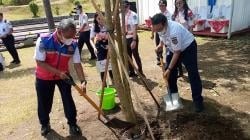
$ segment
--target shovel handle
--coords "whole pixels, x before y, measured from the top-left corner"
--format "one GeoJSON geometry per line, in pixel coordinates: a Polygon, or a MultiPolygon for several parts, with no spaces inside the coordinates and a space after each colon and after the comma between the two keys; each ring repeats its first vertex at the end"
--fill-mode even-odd
{"type": "Polygon", "coordinates": [[[79,92],[79,94],[85,98],[98,112],[99,113],[104,116],[104,115],[103,111],[99,108],[93,100],[87,96],[87,94],[83,92],[81,88],[77,85],[73,85],[75,89],[79,92]]]}
{"type": "MultiPolygon", "coordinates": [[[[162,69],[163,74],[164,74],[165,70],[164,65],[163,58],[160,58],[160,62],[162,69]]],[[[168,91],[169,89],[168,81],[164,78],[164,75],[163,78],[165,82],[167,89],[168,91]]]]}

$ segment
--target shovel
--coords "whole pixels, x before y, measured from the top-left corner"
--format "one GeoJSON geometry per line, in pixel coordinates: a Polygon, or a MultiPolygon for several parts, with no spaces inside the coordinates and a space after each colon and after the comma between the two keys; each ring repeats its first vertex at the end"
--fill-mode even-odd
{"type": "MultiPolygon", "coordinates": [[[[165,111],[170,111],[177,110],[183,108],[183,106],[178,93],[171,93],[169,87],[168,82],[169,81],[165,80],[166,84],[166,93],[163,97],[164,102],[166,107],[165,106],[165,111]]],[[[163,73],[165,72],[164,65],[162,57],[160,60],[162,68],[163,73]]],[[[164,76],[163,78],[165,79],[164,76]]]]}
{"type": "Polygon", "coordinates": [[[134,126],[134,124],[132,124],[132,123],[121,120],[120,120],[116,118],[115,117],[111,118],[104,114],[103,112],[93,100],[85,93],[83,91],[74,81],[72,77],[68,72],[67,74],[68,78],[63,80],[65,81],[63,82],[65,82],[71,85],[79,92],[80,96],[82,96],[97,110],[99,114],[105,118],[105,120],[104,121],[99,118],[99,115],[98,118],[99,120],[107,126],[109,127],[107,128],[111,127],[116,128],[122,128],[126,127],[129,128],[134,126]]]}

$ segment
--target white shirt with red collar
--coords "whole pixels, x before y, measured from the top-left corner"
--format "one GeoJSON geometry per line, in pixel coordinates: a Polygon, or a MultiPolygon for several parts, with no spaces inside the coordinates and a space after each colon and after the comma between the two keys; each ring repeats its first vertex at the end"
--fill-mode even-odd
{"type": "Polygon", "coordinates": [[[188,10],[188,20],[185,20],[184,10],[180,12],[178,12],[178,13],[174,20],[175,21],[181,24],[187,29],[189,29],[193,27],[194,25],[194,21],[193,20],[194,16],[191,10],[188,10]]]}
{"type": "Polygon", "coordinates": [[[167,10],[164,12],[160,12],[164,15],[165,15],[168,20],[171,20],[172,18],[172,14],[167,10]]]}
{"type": "Polygon", "coordinates": [[[159,35],[160,40],[168,47],[171,52],[180,51],[182,52],[183,51],[195,40],[194,35],[181,25],[178,23],[177,22],[168,20],[168,24],[166,33],[163,35],[159,35]]]}

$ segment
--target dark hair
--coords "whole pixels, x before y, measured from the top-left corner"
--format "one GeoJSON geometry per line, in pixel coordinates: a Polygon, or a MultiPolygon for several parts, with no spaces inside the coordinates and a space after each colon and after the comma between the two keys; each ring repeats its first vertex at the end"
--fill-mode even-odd
{"type": "Polygon", "coordinates": [[[163,5],[167,6],[167,1],[165,0],[160,0],[158,4],[159,5],[163,5]]]}
{"type": "MultiPolygon", "coordinates": [[[[183,0],[184,4],[183,6],[184,12],[184,18],[187,22],[188,18],[188,10],[190,10],[190,9],[186,1],[187,0],[183,0]]],[[[177,10],[176,1],[178,0],[175,0],[175,10],[173,16],[172,15],[172,20],[176,20],[175,19],[178,13],[178,8],[177,10]]]]}
{"type": "Polygon", "coordinates": [[[3,16],[3,13],[0,13],[0,16],[3,16]]]}
{"type": "Polygon", "coordinates": [[[97,18],[99,15],[97,12],[94,16],[94,32],[99,33],[100,31],[99,22],[98,24],[97,18]]]}
{"type": "Polygon", "coordinates": [[[156,25],[162,23],[163,25],[167,23],[167,19],[166,16],[161,13],[157,13],[159,14],[154,15],[151,19],[153,25],[156,25]]]}

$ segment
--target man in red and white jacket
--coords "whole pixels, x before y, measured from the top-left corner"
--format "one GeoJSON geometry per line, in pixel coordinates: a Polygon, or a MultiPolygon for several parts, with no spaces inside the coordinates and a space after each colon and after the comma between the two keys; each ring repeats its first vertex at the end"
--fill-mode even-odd
{"type": "Polygon", "coordinates": [[[35,58],[37,64],[36,69],[36,81],[35,83],[38,101],[38,116],[41,126],[41,135],[46,136],[50,131],[49,113],[51,112],[55,87],[57,85],[61,94],[65,115],[68,121],[70,134],[75,135],[80,135],[81,131],[76,122],[76,108],[71,93],[71,86],[63,80],[69,78],[66,73],[69,73],[69,60],[72,58],[76,72],[78,77],[81,82],[81,87],[83,91],[86,91],[86,82],[83,70],[80,59],[79,50],[77,44],[73,39],[76,34],[76,25],[72,19],[63,19],[59,24],[55,33],[42,35],[38,39],[36,45],[34,58],[35,58]]]}

